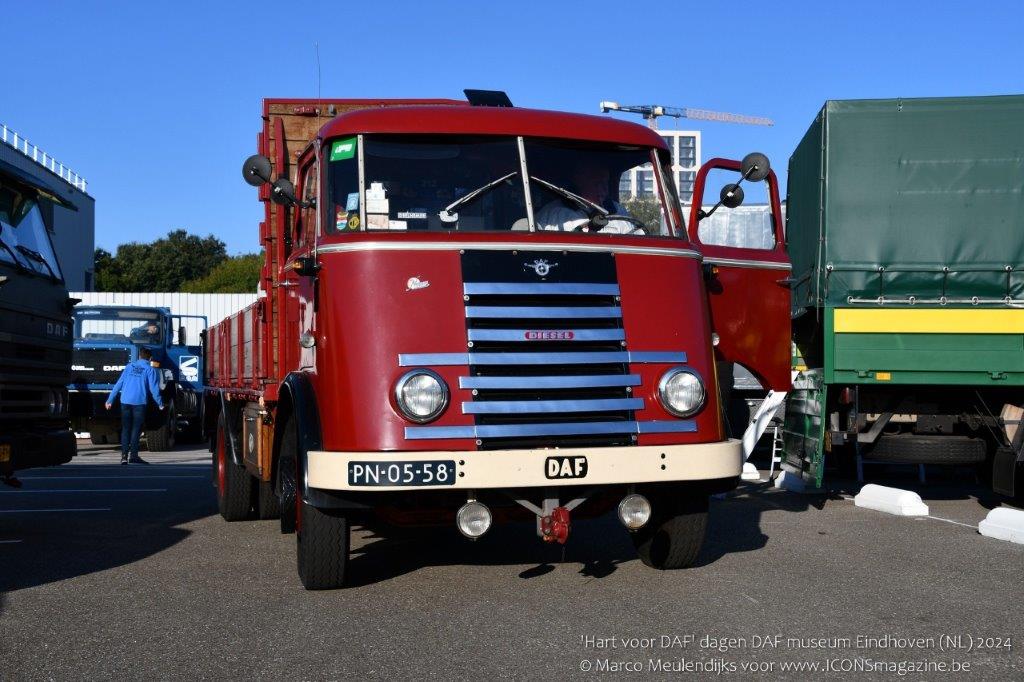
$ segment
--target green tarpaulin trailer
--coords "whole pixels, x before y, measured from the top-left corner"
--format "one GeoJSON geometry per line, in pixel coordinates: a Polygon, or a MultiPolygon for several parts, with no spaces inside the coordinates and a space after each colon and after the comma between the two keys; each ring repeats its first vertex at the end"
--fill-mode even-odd
{"type": "Polygon", "coordinates": [[[984,470],[995,458],[995,487],[1012,494],[1016,454],[1008,438],[1006,419],[999,419],[1005,405],[1024,404],[1024,96],[830,101],[822,108],[789,161],[787,239],[793,266],[794,339],[807,370],[798,376],[787,422],[787,468],[820,486],[825,453],[832,451],[857,461],[973,464],[984,470]]]}

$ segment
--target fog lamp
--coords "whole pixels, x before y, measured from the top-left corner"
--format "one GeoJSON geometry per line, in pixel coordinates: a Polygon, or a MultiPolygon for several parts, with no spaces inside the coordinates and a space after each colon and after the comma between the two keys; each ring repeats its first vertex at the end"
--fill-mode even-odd
{"type": "Polygon", "coordinates": [[[618,506],[618,516],[620,521],[628,530],[633,531],[638,530],[648,523],[652,513],[652,509],[649,501],[642,495],[633,493],[628,495],[622,499],[618,506]]]}
{"type": "Polygon", "coordinates": [[[465,536],[471,539],[476,539],[485,534],[492,524],[492,515],[487,506],[477,501],[473,500],[463,505],[457,512],[457,525],[460,532],[465,536]]]}

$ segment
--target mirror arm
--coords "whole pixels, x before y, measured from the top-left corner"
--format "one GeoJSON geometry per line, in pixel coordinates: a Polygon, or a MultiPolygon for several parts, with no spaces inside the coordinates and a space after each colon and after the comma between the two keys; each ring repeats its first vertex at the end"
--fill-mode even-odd
{"type": "MultiPolygon", "coordinates": [[[[698,222],[703,219],[711,216],[723,203],[721,199],[707,212],[702,209],[700,209],[697,216],[698,222]]],[[[741,185],[743,181],[748,179],[751,174],[757,169],[752,166],[746,173],[742,173],[740,179],[735,183],[738,188],[741,185]]]]}

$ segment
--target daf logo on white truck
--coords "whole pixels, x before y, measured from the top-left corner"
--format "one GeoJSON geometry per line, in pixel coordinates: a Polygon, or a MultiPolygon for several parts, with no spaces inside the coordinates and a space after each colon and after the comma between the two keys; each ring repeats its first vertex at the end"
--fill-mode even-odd
{"type": "Polygon", "coordinates": [[[560,479],[583,478],[587,476],[587,460],[585,456],[565,456],[561,457],[547,457],[545,464],[545,474],[548,479],[560,479]]]}

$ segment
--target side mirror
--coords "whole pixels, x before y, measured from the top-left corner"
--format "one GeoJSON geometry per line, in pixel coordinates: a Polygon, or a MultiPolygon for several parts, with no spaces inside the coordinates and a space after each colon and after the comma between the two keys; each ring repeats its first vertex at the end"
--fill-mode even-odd
{"type": "Polygon", "coordinates": [[[187,333],[185,325],[180,325],[177,331],[178,341],[177,340],[178,345],[183,346],[187,345],[187,333]]]}
{"type": "Polygon", "coordinates": [[[742,188],[739,184],[728,184],[723,187],[720,193],[720,204],[730,209],[735,208],[741,205],[744,199],[744,192],[742,188]]]}
{"type": "Polygon", "coordinates": [[[282,205],[294,205],[298,203],[295,193],[295,189],[293,183],[286,178],[282,177],[274,181],[270,195],[272,201],[277,204],[282,205]]]}
{"type": "Polygon", "coordinates": [[[257,154],[248,157],[243,164],[242,171],[243,179],[250,185],[257,187],[271,182],[272,167],[271,162],[266,156],[257,154]]]}
{"type": "Polygon", "coordinates": [[[762,153],[757,152],[753,152],[746,155],[741,162],[741,172],[744,179],[754,182],[758,182],[764,180],[769,175],[770,169],[770,163],[768,157],[762,153]]]}

